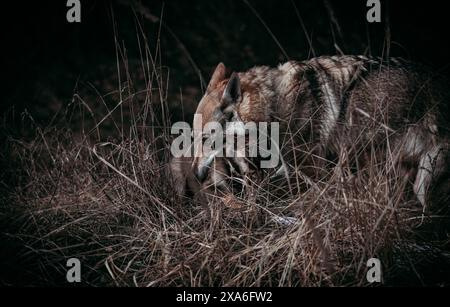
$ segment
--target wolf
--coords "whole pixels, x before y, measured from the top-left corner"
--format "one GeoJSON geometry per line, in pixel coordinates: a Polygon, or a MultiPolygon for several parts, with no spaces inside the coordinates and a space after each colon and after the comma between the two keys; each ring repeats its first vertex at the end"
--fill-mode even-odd
{"type": "MultiPolygon", "coordinates": [[[[344,55],[340,56],[323,56],[304,61],[289,61],[276,67],[258,66],[243,72],[234,72],[228,78],[224,63],[219,62],[195,113],[203,116],[202,125],[211,121],[244,123],[253,122],[279,122],[284,138],[288,140],[282,147],[285,162],[280,168],[287,178],[293,172],[300,170],[312,178],[320,179],[329,164],[336,165],[344,161],[354,169],[363,169],[373,152],[386,156],[387,152],[393,164],[404,170],[413,185],[412,189],[420,202],[425,208],[434,196],[439,195],[443,204],[448,204],[450,185],[450,134],[449,130],[450,116],[450,91],[445,78],[426,67],[400,58],[385,59],[363,56],[344,55]]],[[[214,160],[197,154],[192,160],[191,171],[200,183],[206,180],[214,160]]],[[[243,177],[249,169],[247,161],[242,160],[237,163],[243,177]]]]}

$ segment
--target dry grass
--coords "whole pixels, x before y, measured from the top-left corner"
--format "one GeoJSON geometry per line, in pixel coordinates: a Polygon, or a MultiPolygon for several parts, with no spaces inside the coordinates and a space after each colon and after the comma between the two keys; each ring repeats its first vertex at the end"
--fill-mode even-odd
{"type": "Polygon", "coordinates": [[[65,261],[74,256],[83,262],[83,282],[92,285],[144,286],[306,286],[365,285],[366,261],[375,255],[387,263],[394,245],[406,239],[422,213],[417,207],[401,199],[400,188],[389,175],[380,171],[349,181],[343,176],[335,175],[326,182],[318,183],[306,192],[279,200],[274,200],[268,187],[258,186],[257,199],[246,202],[246,207],[236,210],[225,208],[219,201],[206,207],[180,199],[175,195],[165,168],[167,152],[159,156],[157,140],[136,135],[112,142],[92,144],[85,139],[77,142],[69,131],[57,128],[44,130],[29,142],[10,140],[10,159],[19,167],[15,171],[18,183],[3,199],[9,206],[8,222],[20,226],[16,232],[8,234],[23,243],[27,251],[24,257],[36,257],[39,266],[53,273],[49,276],[44,276],[40,283],[61,283],[65,275],[65,261]],[[299,220],[290,226],[274,222],[274,217],[295,217],[299,220]]]}

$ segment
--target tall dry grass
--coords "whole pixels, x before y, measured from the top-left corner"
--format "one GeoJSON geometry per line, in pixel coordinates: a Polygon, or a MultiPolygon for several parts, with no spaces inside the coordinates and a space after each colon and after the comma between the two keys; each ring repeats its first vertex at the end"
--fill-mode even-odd
{"type": "Polygon", "coordinates": [[[278,199],[272,195],[270,185],[255,184],[257,198],[243,199],[244,207],[238,210],[225,207],[220,201],[203,206],[174,195],[174,188],[166,169],[168,139],[165,134],[152,138],[150,133],[138,133],[136,116],[128,132],[123,138],[106,142],[95,142],[85,135],[75,137],[71,130],[58,127],[41,130],[35,126],[36,136],[28,141],[9,139],[8,156],[16,182],[2,198],[2,222],[17,226],[8,236],[24,245],[24,254],[16,255],[33,262],[37,284],[65,284],[66,260],[73,257],[81,259],[83,267],[83,283],[90,285],[132,286],[321,286],[366,285],[366,261],[375,256],[382,260],[384,272],[387,276],[400,265],[392,261],[403,261],[405,267],[414,266],[402,252],[415,244],[412,235],[417,224],[427,222],[416,202],[406,200],[399,179],[375,165],[369,174],[359,174],[350,179],[339,171],[326,181],[317,183],[306,191],[278,199]],[[287,217],[297,218],[289,223],[280,222],[287,217]],[[162,147],[158,141],[159,136],[164,139],[162,147]]]}

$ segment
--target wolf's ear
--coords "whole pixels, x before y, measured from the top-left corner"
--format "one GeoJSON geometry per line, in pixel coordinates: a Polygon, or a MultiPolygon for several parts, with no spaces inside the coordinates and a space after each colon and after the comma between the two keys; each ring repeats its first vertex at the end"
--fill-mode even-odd
{"type": "Polygon", "coordinates": [[[233,73],[230,78],[227,84],[222,97],[222,100],[225,105],[234,104],[240,99],[241,95],[241,91],[240,80],[238,74],[234,73],[233,73]]]}
{"type": "Polygon", "coordinates": [[[207,88],[207,92],[211,91],[216,87],[218,83],[225,79],[226,75],[226,68],[225,66],[222,62],[218,64],[212,76],[208,86],[207,88]]]}

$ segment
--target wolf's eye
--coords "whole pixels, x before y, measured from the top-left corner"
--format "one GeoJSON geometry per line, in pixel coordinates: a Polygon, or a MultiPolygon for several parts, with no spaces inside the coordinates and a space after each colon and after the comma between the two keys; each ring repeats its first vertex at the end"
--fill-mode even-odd
{"type": "Polygon", "coordinates": [[[234,105],[226,104],[222,104],[220,107],[221,112],[226,113],[233,113],[234,105]]]}
{"type": "Polygon", "coordinates": [[[225,114],[224,112],[224,117],[226,121],[230,121],[231,120],[233,116],[233,112],[226,112],[225,114]]]}
{"type": "Polygon", "coordinates": [[[232,110],[231,112],[228,108],[225,108],[225,109],[221,106],[215,110],[213,114],[217,121],[221,122],[223,121],[227,121],[231,120],[233,114],[232,110]]]}

